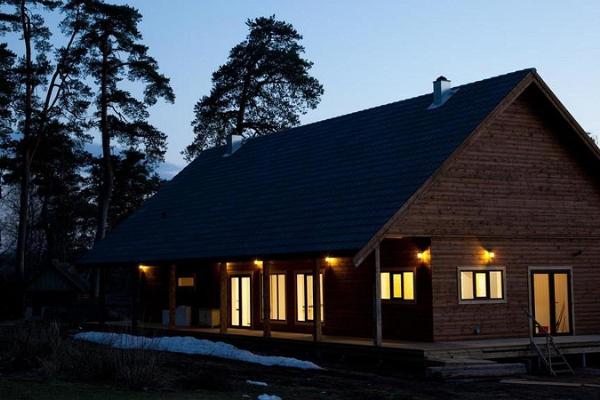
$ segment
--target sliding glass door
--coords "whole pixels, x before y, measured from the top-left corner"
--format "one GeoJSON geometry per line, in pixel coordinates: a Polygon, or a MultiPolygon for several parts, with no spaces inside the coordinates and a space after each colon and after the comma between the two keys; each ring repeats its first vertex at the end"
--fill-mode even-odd
{"type": "Polygon", "coordinates": [[[231,327],[251,327],[251,280],[250,276],[232,276],[230,279],[231,303],[231,327]]]}
{"type": "Polygon", "coordinates": [[[534,317],[541,327],[536,325],[534,329],[535,334],[542,334],[546,331],[551,334],[572,334],[571,299],[570,281],[571,277],[569,270],[549,270],[547,271],[532,271],[531,275],[532,285],[532,307],[534,317]]]}

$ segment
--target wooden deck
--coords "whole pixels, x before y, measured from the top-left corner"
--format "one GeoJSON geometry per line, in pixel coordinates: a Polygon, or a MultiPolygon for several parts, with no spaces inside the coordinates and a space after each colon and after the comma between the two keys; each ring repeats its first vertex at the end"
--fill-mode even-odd
{"type": "MultiPolygon", "coordinates": [[[[325,349],[338,353],[346,351],[356,353],[374,355],[388,355],[399,358],[408,362],[429,363],[456,361],[461,362],[526,358],[535,356],[529,347],[529,338],[488,339],[438,342],[396,341],[384,340],[381,348],[374,347],[372,339],[349,337],[330,336],[324,335],[321,342],[315,343],[311,334],[272,331],[272,338],[264,338],[262,330],[238,329],[229,329],[226,335],[219,334],[219,328],[180,327],[170,329],[159,324],[139,324],[140,333],[153,336],[166,335],[186,335],[205,339],[226,341],[233,344],[255,349],[278,347],[286,350],[316,348],[321,351],[325,349]]],[[[579,336],[563,336],[555,337],[555,341],[565,355],[576,355],[600,353],[600,335],[581,335],[579,336]]],[[[116,330],[129,330],[129,322],[111,322],[103,329],[116,330]]],[[[87,324],[86,329],[98,329],[98,324],[87,324]]],[[[545,343],[543,338],[537,338],[540,344],[545,343]]]]}

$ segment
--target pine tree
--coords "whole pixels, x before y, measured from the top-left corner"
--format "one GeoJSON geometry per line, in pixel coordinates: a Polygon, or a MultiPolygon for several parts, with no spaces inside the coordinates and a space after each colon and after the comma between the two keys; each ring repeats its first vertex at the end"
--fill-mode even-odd
{"type": "Polygon", "coordinates": [[[91,155],[84,149],[84,143],[74,134],[75,128],[56,121],[47,128],[51,133],[44,138],[42,145],[45,149],[35,160],[32,167],[34,177],[32,196],[39,205],[39,212],[33,223],[32,230],[37,230],[44,239],[44,246],[39,262],[47,265],[54,260],[66,262],[72,261],[84,250],[90,246],[91,242],[86,234],[88,229],[87,222],[93,215],[94,207],[84,196],[86,180],[85,168],[90,164],[91,155]]]}
{"type": "Polygon", "coordinates": [[[19,33],[24,53],[13,70],[13,81],[17,83],[15,97],[11,107],[16,120],[12,133],[3,145],[5,151],[4,161],[10,170],[12,179],[19,181],[19,202],[18,229],[16,249],[16,265],[17,275],[22,283],[25,277],[28,231],[31,224],[30,217],[32,185],[32,169],[36,156],[45,149],[40,145],[50,132],[49,127],[56,121],[64,120],[75,126],[84,124],[85,113],[88,103],[86,99],[87,87],[81,80],[81,72],[78,67],[82,54],[82,49],[76,49],[72,46],[80,30],[81,7],[62,9],[62,2],[49,0],[0,0],[3,10],[0,14],[0,30],[19,33]],[[63,31],[68,39],[66,45],[56,51],[54,63],[50,56],[52,49],[50,42],[51,32],[45,24],[41,12],[51,12],[64,9],[68,23],[63,25],[63,31]],[[5,7],[10,11],[4,13],[5,7]]]}
{"type": "Polygon", "coordinates": [[[14,73],[13,69],[16,56],[13,52],[8,49],[8,45],[5,43],[0,43],[0,139],[3,143],[11,132],[11,124],[13,116],[11,108],[11,104],[14,99],[16,86],[14,82],[14,73]]]}
{"type": "Polygon", "coordinates": [[[189,161],[205,149],[225,143],[226,137],[230,134],[252,137],[273,133],[299,124],[299,116],[318,106],[324,88],[309,72],[313,64],[302,57],[305,48],[299,43],[302,37],[291,24],[276,20],[275,16],[257,18],[246,22],[250,32],[244,41],[235,46],[230,52],[227,63],[221,66],[212,76],[213,87],[209,95],[202,97],[195,107],[195,118],[192,124],[195,135],[193,143],[186,148],[184,154],[189,161]]]}
{"type": "Polygon", "coordinates": [[[138,29],[142,16],[136,9],[127,5],[113,5],[100,0],[77,0],[71,2],[70,7],[83,6],[87,19],[83,33],[76,46],[87,51],[85,63],[88,72],[95,81],[97,93],[95,104],[94,124],[101,136],[102,148],[101,166],[102,174],[102,183],[98,196],[98,210],[96,240],[101,240],[105,235],[109,226],[109,217],[115,177],[112,149],[114,145],[142,152],[152,162],[162,160],[166,149],[166,135],[148,123],[148,107],[154,105],[160,97],[169,102],[174,102],[174,94],[166,77],[159,73],[157,61],[148,54],[148,47],[142,43],[142,36],[138,29]],[[143,84],[143,96],[140,100],[123,88],[122,82],[126,80],[143,84]]]}
{"type": "MultiPolygon", "coordinates": [[[[112,155],[111,159],[114,172],[114,187],[112,199],[109,212],[109,225],[114,226],[120,222],[141,206],[145,200],[157,192],[162,182],[159,176],[155,171],[155,166],[139,151],[132,149],[128,149],[116,155],[112,155]]],[[[89,189],[89,199],[95,196],[102,184],[102,164],[101,160],[96,160],[91,169],[89,189]]]]}

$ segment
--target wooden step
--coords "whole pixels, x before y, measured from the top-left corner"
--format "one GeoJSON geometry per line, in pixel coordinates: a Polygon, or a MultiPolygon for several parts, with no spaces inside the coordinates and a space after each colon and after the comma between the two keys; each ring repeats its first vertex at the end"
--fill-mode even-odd
{"type": "Polygon", "coordinates": [[[563,361],[559,362],[553,362],[552,365],[553,367],[557,366],[566,365],[570,365],[567,362],[563,361]]]}
{"type": "Polygon", "coordinates": [[[554,373],[557,374],[574,374],[574,373],[571,368],[567,366],[567,368],[558,368],[560,369],[553,368],[554,373]]]}
{"type": "Polygon", "coordinates": [[[481,364],[454,366],[448,366],[428,367],[426,370],[426,376],[430,378],[447,380],[448,379],[486,378],[522,375],[527,372],[525,364],[521,363],[488,363],[486,364],[481,364]]]}

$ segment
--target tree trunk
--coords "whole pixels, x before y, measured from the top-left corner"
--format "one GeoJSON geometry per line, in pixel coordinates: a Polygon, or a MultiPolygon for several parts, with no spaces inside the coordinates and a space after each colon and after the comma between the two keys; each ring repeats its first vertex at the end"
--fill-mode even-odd
{"type": "Polygon", "coordinates": [[[109,53],[108,46],[109,46],[107,37],[103,49],[102,69],[101,78],[101,94],[100,103],[101,113],[100,128],[102,140],[102,182],[99,197],[99,212],[97,224],[96,241],[104,239],[108,226],[108,218],[111,199],[113,188],[113,170],[111,157],[110,138],[108,123],[108,59],[109,53]]]}
{"type": "Polygon", "coordinates": [[[20,284],[23,284],[25,279],[25,262],[26,244],[28,231],[29,215],[29,190],[31,179],[31,174],[28,159],[29,154],[26,151],[23,155],[23,163],[20,184],[19,215],[18,231],[16,251],[16,268],[17,278],[20,284]]]}
{"type": "Polygon", "coordinates": [[[245,116],[248,99],[248,95],[252,78],[252,71],[248,70],[245,75],[244,80],[242,91],[240,95],[236,120],[235,133],[238,135],[242,136],[244,131],[245,126],[244,124],[245,120],[245,116]]]}
{"type": "Polygon", "coordinates": [[[31,154],[30,143],[32,115],[33,75],[32,60],[31,37],[31,23],[27,15],[26,4],[25,0],[21,0],[21,22],[25,47],[26,78],[25,80],[26,91],[24,109],[24,115],[23,136],[21,152],[22,166],[20,185],[19,219],[16,254],[16,274],[20,286],[24,286],[25,276],[25,261],[27,234],[29,219],[29,191],[31,179],[31,154]]]}

